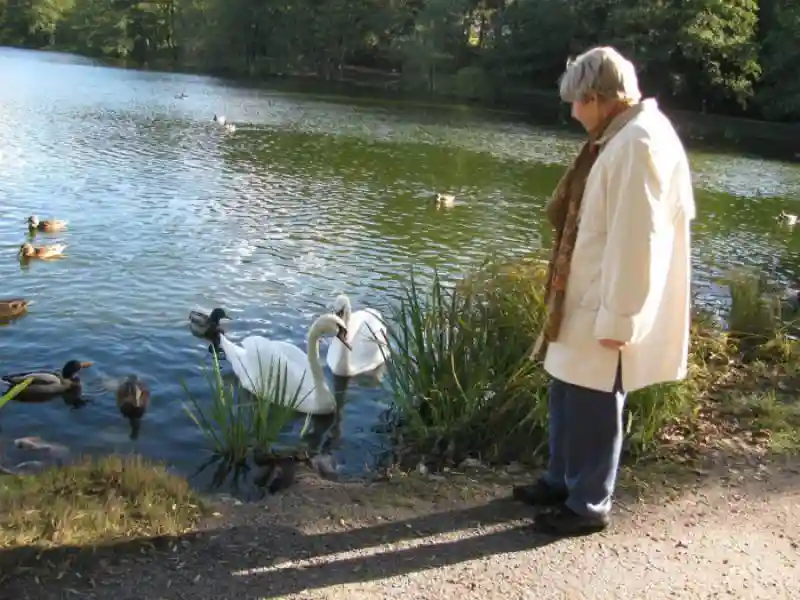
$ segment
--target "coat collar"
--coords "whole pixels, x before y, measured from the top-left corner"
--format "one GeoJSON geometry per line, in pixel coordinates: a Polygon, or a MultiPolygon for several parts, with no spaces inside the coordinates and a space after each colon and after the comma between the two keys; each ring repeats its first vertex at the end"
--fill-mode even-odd
{"type": "Polygon", "coordinates": [[[595,143],[597,146],[603,146],[611,139],[633,119],[644,112],[649,112],[658,108],[657,102],[653,97],[642,101],[632,106],[615,117],[595,143]]]}

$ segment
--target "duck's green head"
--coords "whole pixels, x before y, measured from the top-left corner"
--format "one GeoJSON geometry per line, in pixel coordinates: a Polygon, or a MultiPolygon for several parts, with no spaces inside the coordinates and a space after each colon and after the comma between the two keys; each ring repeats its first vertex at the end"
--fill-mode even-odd
{"type": "Polygon", "coordinates": [[[62,377],[65,379],[72,379],[76,378],[81,369],[90,367],[94,363],[90,362],[84,362],[73,360],[69,360],[64,366],[62,370],[62,377]]]}
{"type": "Polygon", "coordinates": [[[222,308],[214,308],[211,312],[209,316],[209,323],[214,324],[219,324],[221,319],[231,319],[222,308]]]}

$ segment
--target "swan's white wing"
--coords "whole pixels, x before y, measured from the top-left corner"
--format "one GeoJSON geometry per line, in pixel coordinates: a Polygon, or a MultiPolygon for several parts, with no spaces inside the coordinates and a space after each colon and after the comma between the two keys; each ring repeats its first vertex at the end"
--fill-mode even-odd
{"type": "Polygon", "coordinates": [[[352,313],[348,326],[348,335],[352,350],[348,350],[338,339],[332,338],[327,357],[327,364],[336,375],[345,376],[351,376],[371,371],[385,362],[387,350],[385,346],[386,327],[379,312],[373,309],[365,309],[352,313]]]}
{"type": "Polygon", "coordinates": [[[274,376],[285,369],[286,376],[285,387],[288,400],[294,399],[295,392],[299,389],[298,400],[302,401],[313,396],[315,385],[309,368],[307,354],[296,346],[288,342],[271,340],[258,336],[251,336],[242,341],[242,345],[248,357],[248,362],[253,365],[253,371],[260,375],[256,389],[260,390],[263,386],[260,376],[267,377],[271,369],[274,376]]]}
{"type": "Polygon", "coordinates": [[[236,344],[223,334],[220,337],[220,345],[237,378],[242,386],[250,392],[255,394],[260,385],[260,381],[259,377],[260,369],[259,365],[255,362],[242,346],[236,344]]]}

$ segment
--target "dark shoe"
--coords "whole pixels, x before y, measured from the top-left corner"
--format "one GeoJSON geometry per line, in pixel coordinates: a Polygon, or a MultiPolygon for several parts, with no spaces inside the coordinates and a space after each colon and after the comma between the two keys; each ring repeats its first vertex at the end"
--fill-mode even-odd
{"type": "Polygon", "coordinates": [[[513,487],[513,498],[518,501],[533,506],[553,506],[558,505],[566,501],[568,494],[566,490],[560,490],[541,479],[531,485],[517,486],[513,487]]]}
{"type": "Polygon", "coordinates": [[[574,537],[598,533],[606,529],[609,525],[609,520],[607,516],[601,517],[587,517],[574,512],[566,506],[562,505],[552,512],[545,513],[537,516],[534,522],[534,528],[535,532],[562,537],[574,537]]]}

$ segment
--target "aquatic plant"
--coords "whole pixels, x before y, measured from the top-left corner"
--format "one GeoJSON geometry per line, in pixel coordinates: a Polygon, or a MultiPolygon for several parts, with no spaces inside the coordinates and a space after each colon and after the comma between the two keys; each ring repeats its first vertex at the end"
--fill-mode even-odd
{"type": "Polygon", "coordinates": [[[259,394],[250,394],[236,381],[224,381],[218,356],[214,351],[211,369],[205,372],[211,394],[211,405],[204,409],[198,400],[187,391],[189,402],[183,406],[191,418],[204,434],[217,458],[221,458],[226,465],[237,468],[245,465],[251,452],[270,453],[280,434],[294,418],[296,408],[300,401],[299,388],[291,394],[287,388],[287,364],[273,361],[261,379],[259,394]]]}
{"type": "MultiPolygon", "coordinates": [[[[544,289],[547,265],[536,257],[512,262],[488,259],[477,271],[450,287],[435,273],[429,287],[421,288],[414,275],[387,325],[390,341],[390,359],[387,363],[388,384],[393,394],[404,447],[417,459],[424,456],[430,459],[457,462],[468,454],[490,461],[521,460],[537,461],[546,447],[547,401],[547,376],[540,364],[529,360],[529,352],[543,325],[546,312],[544,289]]],[[[630,394],[627,405],[630,449],[638,455],[653,447],[664,425],[689,411],[693,401],[690,384],[683,382],[653,387],[630,394]]]]}
{"type": "Polygon", "coordinates": [[[0,409],[8,402],[13,399],[23,391],[30,385],[34,378],[29,378],[24,381],[16,385],[9,390],[2,396],[0,398],[0,409]]]}
{"type": "Polygon", "coordinates": [[[387,325],[391,358],[387,363],[387,376],[407,441],[424,453],[443,453],[453,460],[471,452],[494,458],[538,445],[546,412],[540,409],[546,397],[545,379],[542,372],[526,357],[542,322],[544,305],[538,265],[530,264],[512,266],[487,262],[477,273],[456,285],[447,286],[435,272],[429,289],[421,289],[413,273],[410,284],[387,325]]]}
{"type": "Polygon", "coordinates": [[[740,270],[731,274],[727,281],[730,293],[731,304],[727,320],[728,328],[731,333],[740,337],[751,336],[763,338],[772,337],[780,326],[780,310],[774,300],[768,297],[766,283],[763,277],[757,273],[744,270],[740,270]]]}

